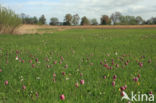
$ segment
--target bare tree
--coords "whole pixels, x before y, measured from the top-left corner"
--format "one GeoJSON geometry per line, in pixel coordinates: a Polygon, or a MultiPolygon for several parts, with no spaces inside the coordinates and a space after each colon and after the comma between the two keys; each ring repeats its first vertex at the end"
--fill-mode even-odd
{"type": "Polygon", "coordinates": [[[78,25],[79,23],[80,18],[78,14],[76,14],[72,16],[72,24],[74,25],[78,25]]]}
{"type": "Polygon", "coordinates": [[[111,15],[111,19],[114,25],[120,22],[120,17],[123,15],[119,12],[116,12],[111,15]]]}
{"type": "Polygon", "coordinates": [[[141,16],[137,16],[136,19],[137,24],[143,24],[144,21],[141,16]]]}
{"type": "Polygon", "coordinates": [[[150,19],[146,21],[146,24],[156,24],[156,17],[154,17],[150,18],[150,19]]]}
{"type": "Polygon", "coordinates": [[[94,19],[91,19],[91,24],[94,25],[98,25],[97,19],[96,18],[92,18],[94,19]]]}

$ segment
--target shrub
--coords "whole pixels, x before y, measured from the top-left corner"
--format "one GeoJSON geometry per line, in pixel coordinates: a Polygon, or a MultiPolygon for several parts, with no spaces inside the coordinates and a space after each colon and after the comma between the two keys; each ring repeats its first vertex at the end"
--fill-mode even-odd
{"type": "Polygon", "coordinates": [[[11,10],[1,6],[0,4],[0,33],[13,33],[16,27],[20,25],[22,22],[21,18],[11,10]]]}

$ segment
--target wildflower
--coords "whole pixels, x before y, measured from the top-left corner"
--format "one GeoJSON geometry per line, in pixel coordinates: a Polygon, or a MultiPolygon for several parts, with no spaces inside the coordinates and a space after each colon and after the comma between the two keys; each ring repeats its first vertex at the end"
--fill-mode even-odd
{"type": "Polygon", "coordinates": [[[84,85],[83,84],[85,83],[84,80],[80,80],[80,84],[84,85]]]}
{"type": "Polygon", "coordinates": [[[35,66],[35,64],[32,64],[32,68],[36,67],[35,66]]]}
{"type": "Polygon", "coordinates": [[[22,64],[23,63],[26,61],[22,60],[22,64]]]}
{"type": "Polygon", "coordinates": [[[104,76],[104,80],[105,79],[108,77],[104,76]]]}
{"type": "Polygon", "coordinates": [[[77,87],[78,89],[79,85],[78,83],[77,83],[75,83],[75,87],[77,87]]]}
{"type": "Polygon", "coordinates": [[[150,59],[149,58],[148,63],[151,63],[153,61],[150,59]]]}
{"type": "Polygon", "coordinates": [[[116,53],[115,51],[115,55],[118,55],[117,51],[116,53]]]}
{"type": "Polygon", "coordinates": [[[151,90],[149,93],[149,94],[153,94],[151,90]]]}
{"type": "Polygon", "coordinates": [[[37,91],[35,94],[38,99],[38,97],[39,95],[37,91]]]}
{"type": "Polygon", "coordinates": [[[116,80],[117,79],[117,75],[114,75],[113,78],[113,80],[116,80]]]}
{"type": "Polygon", "coordinates": [[[90,63],[91,66],[93,66],[93,63],[90,63]]]}
{"type": "Polygon", "coordinates": [[[140,74],[139,73],[137,77],[140,78],[140,74]]]}
{"type": "Polygon", "coordinates": [[[56,77],[56,75],[57,74],[53,73],[53,77],[56,77]]]}
{"type": "Polygon", "coordinates": [[[18,56],[16,56],[16,60],[19,60],[18,56]]]}
{"type": "Polygon", "coordinates": [[[104,67],[107,68],[109,67],[108,64],[104,64],[104,67]]]}
{"type": "Polygon", "coordinates": [[[53,62],[53,64],[57,64],[57,60],[53,62]]]}
{"type": "Polygon", "coordinates": [[[61,100],[65,100],[65,97],[63,93],[60,97],[61,100]]]}
{"type": "Polygon", "coordinates": [[[6,80],[5,83],[5,85],[8,85],[8,80],[6,80]]]}
{"type": "Polygon", "coordinates": [[[50,68],[51,66],[47,64],[47,68],[50,68]]]}
{"type": "Polygon", "coordinates": [[[68,64],[67,63],[64,67],[64,68],[68,68],[68,64]]]}
{"type": "Polygon", "coordinates": [[[115,86],[115,81],[113,81],[112,84],[112,86],[115,86]]]}
{"type": "Polygon", "coordinates": [[[35,60],[37,64],[39,61],[39,59],[37,58],[35,60]]]}
{"type": "Polygon", "coordinates": [[[102,65],[103,63],[101,60],[100,64],[102,65]]]}
{"type": "Polygon", "coordinates": [[[124,88],[127,89],[127,85],[125,85],[124,88]]]}
{"type": "Polygon", "coordinates": [[[136,82],[138,82],[138,79],[140,78],[136,77],[132,79],[136,82]]]}
{"type": "Polygon", "coordinates": [[[69,78],[66,78],[66,80],[69,80],[69,78]]]}
{"type": "Polygon", "coordinates": [[[125,87],[123,86],[119,88],[122,90],[120,91],[124,91],[125,89],[125,87]]]}
{"type": "Polygon", "coordinates": [[[62,64],[62,61],[60,61],[59,64],[62,64]]]}
{"type": "Polygon", "coordinates": [[[125,65],[128,65],[128,62],[125,62],[125,65]]]}
{"type": "Polygon", "coordinates": [[[46,60],[44,61],[49,62],[49,59],[47,58],[44,59],[46,60]]]}
{"type": "Polygon", "coordinates": [[[40,80],[40,77],[36,77],[37,80],[40,80]]]}
{"type": "Polygon", "coordinates": [[[124,96],[124,94],[122,90],[121,92],[121,96],[124,96]]]}
{"type": "Polygon", "coordinates": [[[26,88],[25,84],[24,86],[23,84],[22,89],[25,90],[26,88]]]}
{"type": "Polygon", "coordinates": [[[19,54],[19,52],[20,51],[16,50],[16,54],[19,54]]]}
{"type": "Polygon", "coordinates": [[[29,60],[29,63],[32,63],[32,60],[29,60]]]}
{"type": "Polygon", "coordinates": [[[112,61],[112,65],[114,65],[114,61],[112,61]]]}
{"type": "Polygon", "coordinates": [[[143,63],[141,62],[139,62],[139,66],[142,67],[143,67],[143,63]]]}
{"type": "Polygon", "coordinates": [[[56,79],[54,77],[53,80],[54,84],[56,81],[56,79]]]}
{"type": "Polygon", "coordinates": [[[61,74],[65,76],[66,73],[65,72],[61,72],[63,73],[61,74]]]}
{"type": "Polygon", "coordinates": [[[116,67],[119,68],[119,64],[116,64],[116,67]]]}
{"type": "Polygon", "coordinates": [[[60,57],[62,61],[64,60],[63,56],[60,57]]]}

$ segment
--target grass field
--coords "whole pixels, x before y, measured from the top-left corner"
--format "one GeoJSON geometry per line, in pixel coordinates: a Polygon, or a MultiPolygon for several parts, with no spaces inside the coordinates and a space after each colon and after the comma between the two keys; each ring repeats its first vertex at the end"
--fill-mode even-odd
{"type": "MultiPolygon", "coordinates": [[[[156,94],[156,29],[154,28],[152,29],[73,29],[61,31],[57,31],[52,34],[36,35],[0,35],[0,103],[62,103],[128,103],[128,101],[126,100],[121,101],[122,95],[122,91],[124,91],[130,96],[131,91],[134,91],[134,93],[138,94],[138,92],[145,94],[156,94]],[[63,93],[65,97],[65,100],[61,100],[60,97],[63,93]]],[[[133,103],[148,103],[146,102],[136,102],[130,102],[133,103]]]]}
{"type": "Polygon", "coordinates": [[[53,33],[57,31],[62,31],[72,29],[145,29],[152,28],[156,28],[156,25],[97,25],[93,26],[95,25],[77,26],[57,26],[41,25],[34,25],[24,24],[26,25],[22,25],[17,28],[16,29],[14,32],[14,34],[22,35],[25,34],[40,34],[49,33],[53,33]]]}

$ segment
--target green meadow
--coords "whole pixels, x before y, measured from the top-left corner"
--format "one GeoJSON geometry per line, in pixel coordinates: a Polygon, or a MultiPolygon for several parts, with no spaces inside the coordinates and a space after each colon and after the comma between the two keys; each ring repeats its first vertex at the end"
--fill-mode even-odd
{"type": "MultiPolygon", "coordinates": [[[[156,94],[156,29],[154,28],[152,29],[73,29],[61,31],[57,31],[53,33],[45,34],[20,35],[2,34],[0,36],[0,103],[128,103],[128,100],[125,99],[121,101],[123,90],[131,97],[131,93],[132,91],[137,94],[147,94],[150,98],[149,94],[156,94]],[[63,99],[59,96],[64,95],[63,99]]],[[[131,103],[147,103],[144,97],[144,101],[131,101],[131,103]]]]}

